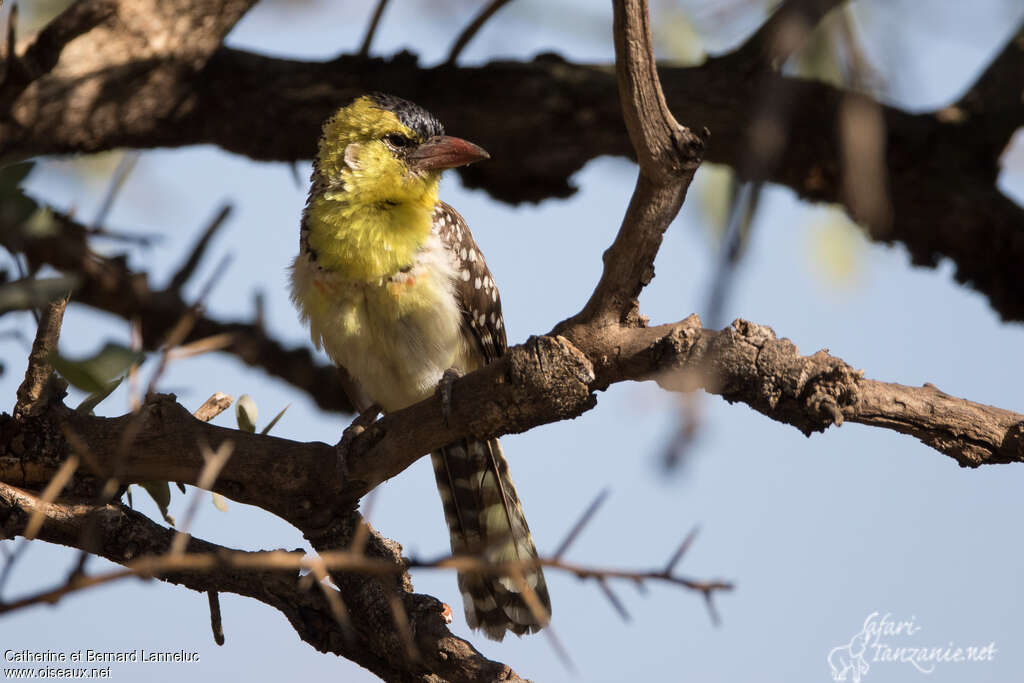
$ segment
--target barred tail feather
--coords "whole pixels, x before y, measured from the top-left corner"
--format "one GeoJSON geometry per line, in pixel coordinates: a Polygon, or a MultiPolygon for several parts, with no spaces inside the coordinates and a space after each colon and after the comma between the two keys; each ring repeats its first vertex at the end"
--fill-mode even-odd
{"type": "MultiPolygon", "coordinates": [[[[453,553],[478,555],[494,563],[537,558],[537,553],[498,440],[486,441],[462,440],[433,453],[432,460],[449,530],[453,553]]],[[[520,635],[538,631],[545,623],[530,608],[519,583],[509,577],[466,573],[458,573],[458,582],[463,598],[467,622],[472,628],[481,629],[488,638],[501,641],[507,631],[520,635]]],[[[524,577],[546,611],[550,615],[550,601],[542,570],[526,570],[524,577]]]]}

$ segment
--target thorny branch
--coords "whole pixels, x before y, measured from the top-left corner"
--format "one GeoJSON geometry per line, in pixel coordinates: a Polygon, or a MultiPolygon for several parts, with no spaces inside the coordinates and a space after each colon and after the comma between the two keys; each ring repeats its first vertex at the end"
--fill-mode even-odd
{"type": "MultiPolygon", "coordinates": [[[[228,570],[251,572],[268,571],[311,571],[316,564],[333,571],[379,575],[398,575],[408,569],[427,569],[506,574],[540,566],[567,572],[582,580],[606,581],[610,579],[624,579],[635,583],[662,582],[705,594],[732,590],[732,583],[716,580],[697,580],[671,573],[676,562],[670,562],[668,569],[633,570],[593,567],[565,561],[558,557],[499,563],[491,563],[477,556],[451,555],[432,560],[409,559],[402,565],[368,556],[357,550],[328,551],[313,557],[302,551],[234,551],[223,548],[198,552],[175,551],[176,542],[183,536],[175,534],[169,549],[164,553],[117,559],[126,568],[90,576],[77,576],[60,586],[12,601],[0,603],[0,615],[41,603],[53,604],[72,593],[134,576],[162,578],[172,574],[189,573],[207,573],[228,570]]],[[[94,508],[47,504],[28,493],[0,483],[0,513],[11,523],[3,525],[4,534],[11,536],[27,533],[28,525],[23,529],[16,526],[16,521],[39,514],[51,523],[64,521],[70,516],[78,518],[126,511],[117,504],[94,508]]]]}
{"type": "MultiPolygon", "coordinates": [[[[549,333],[512,349],[501,361],[455,381],[448,421],[441,421],[438,396],[380,419],[336,449],[219,428],[199,421],[169,396],[151,395],[135,414],[112,419],[74,413],[54,394],[37,401],[31,414],[0,418],[0,523],[6,536],[24,532],[33,512],[45,508],[38,538],[80,547],[85,520],[102,516],[97,553],[150,574],[202,591],[234,591],[273,604],[288,616],[299,635],[319,649],[341,653],[389,680],[424,680],[432,674],[451,680],[519,680],[506,666],[488,660],[446,630],[438,601],[412,592],[400,546],[374,532],[353,509],[360,497],[431,449],[465,435],[487,438],[581,415],[596,404],[595,393],[618,381],[654,379],[670,390],[693,390],[675,383],[687,367],[705,390],[742,403],[808,434],[848,420],[909,433],[965,466],[1024,461],[1024,416],[948,396],[933,387],[908,387],[874,381],[824,351],[806,357],[768,328],[741,320],[720,331],[703,329],[698,318],[649,328],[635,300],[653,275],[652,265],[665,228],[676,214],[706,141],[678,124],[666,105],[650,51],[647,2],[622,0],[615,3],[617,75],[627,130],[641,168],[636,190],[593,296],[582,311],[549,333]],[[95,496],[106,471],[116,469],[121,483],[162,480],[202,484],[235,500],[255,504],[291,522],[308,538],[324,562],[309,565],[320,578],[329,570],[339,593],[303,589],[294,572],[301,560],[291,555],[282,571],[242,570],[234,563],[267,562],[269,556],[239,553],[188,538],[186,552],[170,554],[174,533],[120,506],[48,501],[27,490],[53,489],[55,474],[68,471],[77,452],[84,466],[67,484],[68,497],[95,496]],[[230,441],[236,450],[214,482],[204,481],[203,443],[217,449],[230,441]],[[396,662],[400,651],[418,654],[396,662]]],[[[210,126],[167,126],[214,113],[200,93],[183,105],[181,68],[204,71],[204,83],[217,83],[217,68],[229,73],[275,62],[218,47],[223,35],[251,3],[231,3],[224,20],[200,32],[184,66],[159,72],[179,108],[171,118],[156,89],[143,87],[152,109],[135,113],[135,131],[117,130],[117,121],[86,129],[100,137],[77,145],[138,141],[156,144],[160,135],[191,135],[232,145],[210,126]]],[[[127,317],[154,310],[160,314],[148,323],[163,336],[178,318],[168,313],[184,306],[175,287],[157,291],[115,259],[98,259],[82,238],[39,250],[39,260],[90,275],[78,297],[127,317]]],[[[621,613],[625,613],[606,581],[625,574],[570,565],[560,559],[577,528],[549,564],[595,580],[621,613]]],[[[746,47],[693,73],[715,74],[721,67],[764,68],[746,47]]],[[[39,144],[28,127],[14,133],[0,124],[5,153],[39,144]]],[[[547,59],[518,72],[541,80],[578,68],[547,59]]],[[[362,63],[367,79],[416,68],[400,61],[362,63]]],[[[99,22],[99,38],[116,39],[125,18],[119,15],[99,22]]],[[[691,535],[662,570],[644,573],[643,578],[668,580],[691,535]]],[[[489,569],[473,558],[450,558],[428,564],[489,569]]],[[[55,50],[58,72],[65,52],[96,38],[91,32],[55,50]]],[[[195,334],[200,338],[237,329],[202,329],[220,324],[199,317],[195,334]]],[[[684,580],[707,597],[725,585],[684,580]]],[[[709,88],[694,106],[722,110],[709,88]]],[[[181,27],[171,22],[164,26],[172,53],[181,27]]],[[[293,109],[291,117],[324,116],[315,107],[293,109]]],[[[13,112],[23,91],[47,88],[41,75],[14,98],[13,112]]],[[[449,67],[440,69],[454,82],[470,72],[449,67]]],[[[583,82],[605,84],[606,76],[583,73],[583,82]]],[[[19,234],[19,250],[31,253],[31,239],[19,234]]],[[[465,131],[464,118],[436,108],[465,131]]],[[[70,587],[104,579],[77,575],[70,587]]],[[[66,216],[58,218],[66,230],[82,230],[66,216]]],[[[280,73],[309,66],[282,62],[280,73]]],[[[165,55],[147,56],[159,71],[165,55]]],[[[402,92],[432,107],[434,99],[402,92]]],[[[830,96],[828,87],[799,85],[830,96]]],[[[184,0],[176,0],[182,13],[194,9],[184,0]]],[[[159,144],[183,144],[182,139],[161,138],[159,144]]],[[[678,93],[669,87],[667,100],[675,104],[678,93]]],[[[886,109],[889,126],[900,117],[886,109]]],[[[622,141],[607,143],[623,154],[622,141]]],[[[129,77],[118,87],[139,85],[129,77]]],[[[691,120],[693,109],[678,107],[691,120]]],[[[988,74],[976,88],[988,88],[988,74]]]]}
{"type": "Polygon", "coordinates": [[[511,0],[491,0],[474,18],[471,22],[459,35],[453,44],[446,61],[447,65],[454,65],[459,56],[468,44],[483,27],[486,22],[499,10],[511,0]]]}
{"type": "MultiPolygon", "coordinates": [[[[300,578],[297,571],[236,569],[218,564],[207,572],[174,572],[161,575],[160,579],[201,592],[216,591],[234,593],[261,601],[279,610],[289,621],[299,637],[321,652],[331,652],[354,661],[387,680],[425,680],[395,667],[383,653],[374,651],[368,638],[356,631],[339,627],[324,592],[300,578]]],[[[126,564],[141,557],[166,557],[176,533],[123,506],[115,504],[95,506],[76,503],[50,505],[40,538],[49,542],[76,547],[89,527],[100,530],[94,546],[97,554],[117,563],[126,564]]],[[[450,657],[452,661],[430,661],[425,663],[440,675],[455,681],[499,680],[522,681],[507,666],[486,659],[464,641],[450,636],[439,640],[441,657],[450,657]]],[[[0,530],[9,535],[16,534],[39,503],[34,494],[0,483],[0,530]]],[[[409,594],[406,605],[419,619],[424,643],[437,636],[441,626],[440,603],[429,596],[409,594]]],[[[245,553],[191,537],[183,557],[231,555],[244,564],[245,553]]],[[[349,604],[356,611],[363,609],[359,599],[349,597],[349,604]]],[[[72,578],[72,585],[83,585],[91,581],[89,577],[72,578]]]]}

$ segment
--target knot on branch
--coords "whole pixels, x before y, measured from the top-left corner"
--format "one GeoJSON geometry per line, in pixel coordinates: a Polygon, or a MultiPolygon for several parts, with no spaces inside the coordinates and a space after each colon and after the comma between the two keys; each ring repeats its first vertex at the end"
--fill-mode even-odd
{"type": "MultiPolygon", "coordinates": [[[[741,355],[739,364],[732,364],[736,359],[726,351],[721,354],[728,363],[724,380],[723,396],[730,400],[744,400],[763,413],[794,425],[806,435],[823,431],[833,424],[842,425],[845,410],[853,410],[859,402],[859,382],[864,374],[822,350],[809,357],[802,357],[797,347],[788,339],[778,339],[771,328],[738,318],[723,334],[724,344],[739,343],[749,346],[749,352],[741,355]],[[744,369],[742,355],[752,361],[744,369]]],[[[721,350],[722,342],[715,345],[721,350]]]]}
{"type": "Polygon", "coordinates": [[[673,326],[669,333],[661,337],[650,347],[648,372],[655,373],[654,378],[662,388],[670,391],[689,392],[702,386],[706,373],[701,372],[699,356],[703,350],[701,343],[704,339],[701,321],[697,314],[692,314],[678,324],[673,326]]]}
{"type": "Polygon", "coordinates": [[[674,158],[672,163],[665,166],[672,169],[674,174],[680,176],[687,176],[692,175],[703,159],[706,147],[711,135],[709,128],[704,127],[697,133],[685,126],[675,124],[674,129],[671,134],[671,141],[674,148],[674,158]]]}
{"type": "Polygon", "coordinates": [[[802,429],[808,437],[813,431],[822,431],[832,424],[840,427],[843,423],[843,409],[855,409],[859,401],[859,382],[864,372],[855,370],[841,360],[833,357],[822,349],[807,359],[807,371],[810,376],[806,382],[802,398],[810,414],[817,415],[821,421],[820,425],[812,429],[802,429]]]}
{"type": "Polygon", "coordinates": [[[509,403],[499,408],[515,422],[523,429],[533,426],[539,414],[546,416],[544,422],[573,418],[595,406],[596,398],[589,387],[595,378],[594,368],[587,356],[563,336],[531,336],[522,347],[513,347],[507,355],[507,370],[503,379],[519,389],[509,403]],[[543,405],[537,406],[539,396],[543,405]]]}
{"type": "Polygon", "coordinates": [[[146,397],[144,402],[140,409],[143,421],[142,426],[144,431],[161,427],[166,427],[170,424],[179,423],[188,423],[195,419],[191,413],[178,402],[175,393],[150,393],[146,397]]]}
{"type": "Polygon", "coordinates": [[[999,462],[1019,462],[1024,461],[1024,420],[1013,425],[1007,430],[1004,438],[999,450],[1000,453],[1005,454],[1006,459],[996,461],[999,462]]]}

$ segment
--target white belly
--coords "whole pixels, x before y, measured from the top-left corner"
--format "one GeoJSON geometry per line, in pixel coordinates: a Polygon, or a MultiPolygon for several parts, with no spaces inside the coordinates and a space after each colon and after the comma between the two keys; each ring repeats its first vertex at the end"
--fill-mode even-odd
{"type": "Polygon", "coordinates": [[[466,372],[476,369],[462,330],[462,316],[452,289],[452,269],[446,258],[422,262],[395,281],[368,283],[351,282],[319,269],[301,253],[293,263],[292,295],[304,319],[308,320],[313,341],[356,380],[367,397],[386,411],[394,411],[429,397],[446,369],[453,368],[466,372]]]}

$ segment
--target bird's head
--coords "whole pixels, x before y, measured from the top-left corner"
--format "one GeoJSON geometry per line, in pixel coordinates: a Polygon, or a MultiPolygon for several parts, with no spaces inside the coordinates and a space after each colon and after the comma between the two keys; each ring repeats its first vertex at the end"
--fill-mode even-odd
{"type": "Polygon", "coordinates": [[[319,185],[326,198],[350,201],[357,195],[360,202],[401,202],[419,199],[435,192],[443,170],[489,158],[488,153],[478,146],[462,139],[444,135],[443,126],[434,116],[414,103],[390,95],[372,94],[360,97],[341,109],[325,123],[314,168],[314,183],[319,185]]]}

